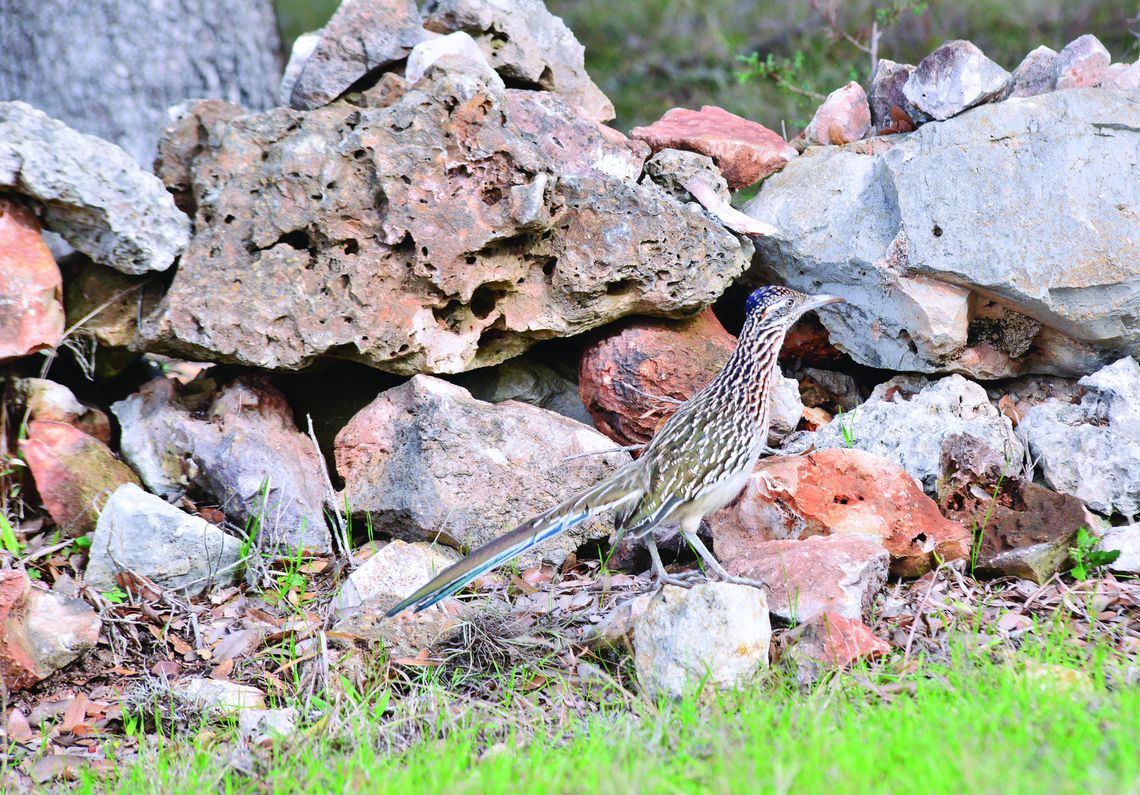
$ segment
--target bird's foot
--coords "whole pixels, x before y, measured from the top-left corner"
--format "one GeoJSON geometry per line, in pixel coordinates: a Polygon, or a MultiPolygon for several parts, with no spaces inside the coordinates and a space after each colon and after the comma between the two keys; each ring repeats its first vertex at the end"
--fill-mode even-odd
{"type": "Polygon", "coordinates": [[[764,590],[767,588],[766,584],[760,581],[748,578],[729,575],[726,574],[720,577],[720,581],[735,584],[745,585],[764,590]]]}
{"type": "Polygon", "coordinates": [[[662,588],[666,585],[672,585],[685,588],[690,588],[699,582],[706,579],[702,573],[698,571],[688,571],[676,574],[671,574],[663,570],[654,574],[654,579],[662,588]]]}

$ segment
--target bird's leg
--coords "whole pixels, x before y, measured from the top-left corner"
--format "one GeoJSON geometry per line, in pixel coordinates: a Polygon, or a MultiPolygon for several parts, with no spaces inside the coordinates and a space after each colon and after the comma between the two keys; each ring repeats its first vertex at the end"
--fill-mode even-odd
{"type": "Polygon", "coordinates": [[[645,542],[651,558],[653,574],[656,581],[662,585],[674,585],[687,588],[693,586],[692,577],[697,573],[691,573],[687,575],[672,575],[667,572],[661,559],[653,532],[651,530],[645,537],[645,542]]]}
{"type": "MultiPolygon", "coordinates": [[[[695,529],[682,524],[681,531],[684,538],[697,553],[702,560],[713,570],[722,581],[738,584],[747,585],[763,589],[767,587],[764,583],[756,580],[730,575],[700,539],[695,529]]],[[[697,524],[699,527],[699,518],[697,524]]]]}

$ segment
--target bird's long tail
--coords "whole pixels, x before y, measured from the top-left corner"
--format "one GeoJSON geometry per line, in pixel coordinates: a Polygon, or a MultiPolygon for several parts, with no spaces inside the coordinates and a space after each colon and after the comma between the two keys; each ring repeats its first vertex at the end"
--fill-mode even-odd
{"type": "Polygon", "coordinates": [[[484,573],[510,560],[526,550],[607,510],[613,509],[640,498],[644,490],[636,477],[636,471],[627,467],[596,486],[556,506],[481,547],[445,570],[425,585],[389,610],[387,616],[392,617],[413,605],[418,612],[455,593],[484,573]]]}

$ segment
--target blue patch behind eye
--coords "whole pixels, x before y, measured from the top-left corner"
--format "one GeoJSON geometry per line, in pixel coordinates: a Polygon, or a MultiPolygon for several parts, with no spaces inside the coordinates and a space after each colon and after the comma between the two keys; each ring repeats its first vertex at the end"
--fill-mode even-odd
{"type": "Polygon", "coordinates": [[[750,295],[746,303],[746,313],[751,314],[759,308],[767,304],[778,291],[780,289],[771,285],[754,290],[750,295]]]}

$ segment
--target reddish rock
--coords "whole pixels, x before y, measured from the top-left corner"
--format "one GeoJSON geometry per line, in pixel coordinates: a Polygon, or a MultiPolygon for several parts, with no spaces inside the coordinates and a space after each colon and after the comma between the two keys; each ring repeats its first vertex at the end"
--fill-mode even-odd
{"type": "Polygon", "coordinates": [[[1132,90],[1140,88],[1140,61],[1130,65],[1122,64],[1112,64],[1107,71],[1101,87],[1119,90],[1132,90]]]}
{"type": "Polygon", "coordinates": [[[28,576],[19,570],[0,571],[0,676],[7,691],[26,689],[74,661],[78,656],[94,647],[101,628],[101,621],[90,606],[82,600],[64,598],[57,594],[33,587],[28,576]]]}
{"type": "Polygon", "coordinates": [[[66,386],[46,379],[26,378],[15,381],[15,389],[30,419],[66,423],[92,436],[104,444],[109,444],[111,439],[111,428],[109,418],[103,411],[80,403],[66,386]]]}
{"type": "Polygon", "coordinates": [[[1091,34],[1085,34],[1072,41],[1061,50],[1053,64],[1053,76],[1057,90],[1074,88],[1099,86],[1105,77],[1111,61],[1110,54],[1097,37],[1091,34]]]}
{"type": "Polygon", "coordinates": [[[45,507],[59,528],[69,535],[80,535],[94,529],[100,507],[119,486],[125,483],[141,484],[134,472],[125,464],[118,460],[107,445],[71,425],[61,422],[33,421],[28,424],[28,437],[20,441],[20,452],[30,468],[37,489],[45,507]]]}
{"type": "Polygon", "coordinates": [[[876,636],[863,622],[834,613],[827,613],[799,627],[791,633],[789,639],[795,643],[782,658],[793,666],[797,679],[805,684],[815,680],[825,671],[846,668],[863,659],[872,659],[889,653],[891,645],[876,636]]]}
{"type": "Polygon", "coordinates": [[[825,145],[839,145],[860,140],[871,130],[871,112],[866,93],[858,83],[853,81],[830,93],[816,111],[805,132],[805,137],[809,142],[825,145]]]}
{"type": "Polygon", "coordinates": [[[694,151],[711,157],[720,169],[732,190],[744,188],[783,168],[785,164],[797,154],[795,149],[778,134],[760,124],[735,115],[715,106],[705,106],[698,111],[675,107],[650,126],[633,128],[629,136],[648,142],[654,152],[667,148],[694,151]]]}
{"type": "Polygon", "coordinates": [[[730,556],[754,543],[756,539],[801,539],[817,535],[865,536],[877,539],[890,552],[892,576],[917,577],[930,570],[940,560],[955,560],[969,555],[970,537],[966,529],[942,516],[933,502],[910,475],[887,459],[856,449],[830,448],[804,456],[770,459],[759,465],[737,501],[709,517],[716,547],[730,556]]]}
{"type": "Polygon", "coordinates": [[[721,539],[714,536],[716,553],[725,567],[731,574],[761,581],[767,587],[769,608],[772,614],[792,623],[808,622],[830,611],[851,619],[861,619],[886,581],[890,556],[878,540],[857,536],[812,536],[803,540],[784,540],[764,541],[758,533],[749,538],[721,539]]]}
{"type": "Polygon", "coordinates": [[[847,357],[831,343],[829,333],[815,315],[811,313],[794,324],[787,334],[779,355],[781,364],[807,364],[821,366],[832,365],[845,361],[847,357]]]}
{"type": "Polygon", "coordinates": [[[53,257],[41,235],[39,223],[34,214],[17,199],[0,196],[0,362],[28,355],[40,350],[54,347],[60,342],[64,329],[64,314],[62,302],[62,277],[53,257]]]}
{"type": "Polygon", "coordinates": [[[598,429],[622,445],[641,443],[649,439],[660,422],[676,410],[676,401],[686,400],[715,377],[736,346],[736,338],[723,327],[709,308],[693,319],[679,321],[639,320],[626,324],[586,348],[579,362],[579,392],[598,429]]]}

